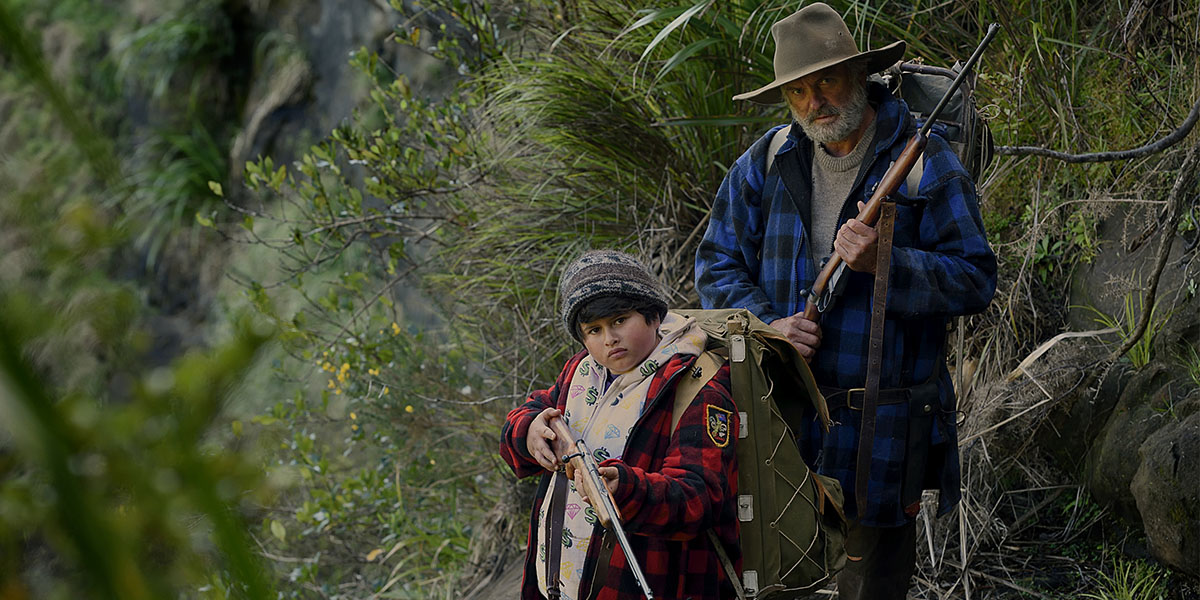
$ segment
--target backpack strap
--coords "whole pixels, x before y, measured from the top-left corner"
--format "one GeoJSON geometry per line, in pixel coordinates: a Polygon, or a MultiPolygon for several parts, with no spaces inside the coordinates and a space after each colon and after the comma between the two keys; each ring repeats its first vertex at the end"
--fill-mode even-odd
{"type": "Polygon", "coordinates": [[[741,580],[731,560],[730,560],[714,530],[710,528],[706,532],[709,539],[713,546],[727,576],[735,591],[738,600],[747,600],[745,589],[743,588],[741,580]]]}
{"type": "Polygon", "coordinates": [[[706,350],[700,354],[694,362],[690,370],[690,375],[681,376],[675,387],[675,395],[672,413],[671,431],[674,432],[683,414],[702,388],[709,382],[726,360],[714,351],[706,350]]]}
{"type": "Polygon", "coordinates": [[[764,178],[774,162],[775,156],[786,140],[790,132],[792,125],[790,124],[775,132],[769,144],[766,160],[766,167],[764,171],[764,178]]]}
{"type": "MultiPolygon", "coordinates": [[[[704,386],[711,380],[726,361],[725,357],[711,350],[706,350],[698,356],[691,369],[690,376],[683,376],[675,386],[675,397],[672,414],[671,431],[674,432],[683,414],[704,386]]],[[[740,578],[732,562],[729,558],[714,530],[710,528],[705,533],[712,544],[723,568],[737,595],[738,600],[746,600],[746,593],[742,586],[740,578]]]]}

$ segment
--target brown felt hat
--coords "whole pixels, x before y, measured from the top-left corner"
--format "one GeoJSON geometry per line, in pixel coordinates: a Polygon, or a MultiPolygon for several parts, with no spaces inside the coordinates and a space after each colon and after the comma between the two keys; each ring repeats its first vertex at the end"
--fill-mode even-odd
{"type": "Polygon", "coordinates": [[[734,96],[733,100],[750,100],[757,103],[768,104],[782,102],[782,96],[779,89],[783,84],[846,61],[861,58],[868,65],[868,74],[882,71],[902,58],[906,48],[905,42],[898,41],[882,48],[860,53],[842,17],[826,4],[818,2],[809,5],[772,25],[772,33],[776,45],[774,60],[775,79],[771,83],[756,90],[734,96]]]}

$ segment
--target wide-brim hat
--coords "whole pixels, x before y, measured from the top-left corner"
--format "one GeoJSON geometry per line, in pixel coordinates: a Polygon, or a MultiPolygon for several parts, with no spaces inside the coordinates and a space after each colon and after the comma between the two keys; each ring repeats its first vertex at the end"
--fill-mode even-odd
{"type": "Polygon", "coordinates": [[[849,60],[860,59],[867,65],[868,73],[876,73],[894,64],[902,58],[906,49],[905,41],[898,41],[878,49],[860,52],[845,22],[837,12],[826,4],[818,2],[807,6],[774,24],[771,29],[775,42],[774,67],[775,79],[769,84],[753,91],[734,96],[733,100],[746,100],[766,104],[782,102],[780,88],[783,84],[849,60]]]}

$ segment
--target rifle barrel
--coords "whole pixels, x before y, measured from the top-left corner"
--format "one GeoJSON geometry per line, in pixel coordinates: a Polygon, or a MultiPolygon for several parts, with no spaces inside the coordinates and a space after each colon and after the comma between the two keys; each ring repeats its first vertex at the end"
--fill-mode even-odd
{"type": "Polygon", "coordinates": [[[936,118],[940,113],[964,80],[1000,28],[998,24],[992,23],[985,34],[984,38],[960,71],[952,83],[947,93],[943,96],[922,127],[920,133],[923,137],[927,136],[936,118]]]}
{"type": "Polygon", "coordinates": [[[573,454],[562,457],[565,462],[569,462],[575,470],[583,474],[582,481],[584,492],[595,510],[602,525],[613,532],[626,557],[627,562],[636,580],[647,600],[653,600],[653,593],[632,549],[621,523],[621,515],[598,469],[598,465],[583,439],[576,439],[563,418],[552,418],[549,423],[559,443],[575,450],[573,454]]]}

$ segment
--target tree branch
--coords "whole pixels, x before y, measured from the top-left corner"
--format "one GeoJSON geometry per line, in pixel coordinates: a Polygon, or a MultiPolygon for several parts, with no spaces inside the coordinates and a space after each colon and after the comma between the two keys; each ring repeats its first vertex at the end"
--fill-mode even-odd
{"type": "Polygon", "coordinates": [[[1200,99],[1198,99],[1186,119],[1177,129],[1167,136],[1157,141],[1138,148],[1122,151],[1114,151],[1079,154],[1069,154],[1034,146],[996,146],[995,151],[996,155],[1024,156],[1043,156],[1074,164],[1083,163],[1106,162],[1136,158],[1160,152],[1181,141],[1189,134],[1200,118],[1200,99]]]}
{"type": "Polygon", "coordinates": [[[1145,298],[1142,304],[1143,310],[1136,327],[1114,355],[1113,360],[1119,359],[1138,343],[1148,327],[1155,303],[1158,284],[1169,255],[1182,213],[1181,207],[1200,169],[1200,139],[1189,150],[1168,198],[1168,208],[1154,270],[1151,276],[1145,298]]]}

